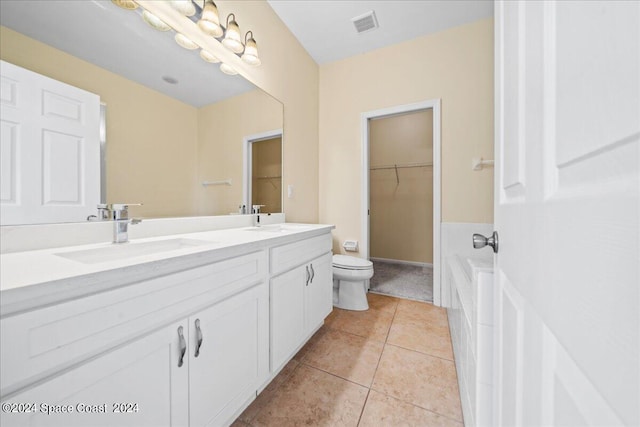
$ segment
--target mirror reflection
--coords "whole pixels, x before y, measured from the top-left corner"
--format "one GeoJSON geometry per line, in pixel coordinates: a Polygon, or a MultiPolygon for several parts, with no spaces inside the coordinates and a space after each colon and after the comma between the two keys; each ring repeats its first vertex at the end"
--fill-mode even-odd
{"type": "MultiPolygon", "coordinates": [[[[244,145],[254,135],[282,133],[283,104],[237,75],[222,75],[217,65],[204,62],[198,55],[177,45],[171,32],[161,33],[147,26],[137,13],[120,9],[109,1],[4,1],[0,3],[0,57],[4,61],[97,95],[106,108],[106,203],[143,203],[130,209],[130,217],[163,217],[205,215],[225,215],[238,212],[242,204],[265,204],[264,212],[279,212],[282,205],[282,184],[275,177],[282,176],[281,145],[279,154],[268,153],[269,166],[256,166],[257,177],[250,178],[254,169],[242,170],[250,164],[244,145]],[[213,182],[223,182],[215,185],[202,185],[213,182]],[[246,193],[252,187],[257,193],[246,193]]],[[[35,221],[25,216],[23,221],[13,223],[56,222],[56,217],[35,221]]],[[[7,139],[3,131],[2,143],[4,151],[7,139]]],[[[95,206],[85,215],[96,214],[95,206]]],[[[6,191],[3,186],[3,210],[6,191]]]]}

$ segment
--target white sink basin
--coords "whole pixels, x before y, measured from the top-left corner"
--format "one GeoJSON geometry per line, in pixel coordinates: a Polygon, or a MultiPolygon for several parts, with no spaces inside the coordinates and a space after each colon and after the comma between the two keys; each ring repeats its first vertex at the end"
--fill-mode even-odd
{"type": "Polygon", "coordinates": [[[270,225],[266,225],[258,227],[252,227],[244,229],[247,231],[252,231],[278,233],[296,231],[302,231],[311,229],[312,227],[307,225],[289,224],[274,224],[270,225]]]}
{"type": "Polygon", "coordinates": [[[140,243],[132,242],[121,244],[111,244],[113,245],[98,248],[75,251],[56,253],[55,255],[86,264],[90,264],[122,260],[142,256],[171,251],[215,243],[212,242],[194,239],[175,238],[171,239],[140,243]]]}

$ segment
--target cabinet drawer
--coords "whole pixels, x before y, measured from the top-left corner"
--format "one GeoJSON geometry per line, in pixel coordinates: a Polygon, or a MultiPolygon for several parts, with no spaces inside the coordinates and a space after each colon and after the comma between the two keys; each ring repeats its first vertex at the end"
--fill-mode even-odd
{"type": "Polygon", "coordinates": [[[6,318],[0,321],[0,347],[2,387],[0,395],[4,396],[34,381],[108,350],[134,337],[152,330],[213,302],[226,298],[264,279],[266,275],[266,253],[262,251],[146,281],[129,286],[6,318]]]}
{"type": "Polygon", "coordinates": [[[270,266],[272,276],[288,270],[311,260],[332,250],[332,235],[329,233],[323,235],[288,244],[271,249],[270,266]]]}

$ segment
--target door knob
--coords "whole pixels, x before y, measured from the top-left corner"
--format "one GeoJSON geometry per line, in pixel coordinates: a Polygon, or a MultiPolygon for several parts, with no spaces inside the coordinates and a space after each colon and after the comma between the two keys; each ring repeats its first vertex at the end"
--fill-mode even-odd
{"type": "Polygon", "coordinates": [[[473,234],[473,247],[476,249],[482,248],[486,246],[491,246],[494,253],[498,253],[498,234],[495,230],[490,238],[488,238],[480,234],[473,234]]]}

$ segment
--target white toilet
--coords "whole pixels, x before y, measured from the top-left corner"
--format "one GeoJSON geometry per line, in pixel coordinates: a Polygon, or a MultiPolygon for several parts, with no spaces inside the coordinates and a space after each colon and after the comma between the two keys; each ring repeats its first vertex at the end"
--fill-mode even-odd
{"type": "Polygon", "coordinates": [[[350,256],[342,255],[333,255],[333,306],[343,309],[361,311],[368,310],[367,294],[367,280],[371,278],[374,274],[373,263],[368,260],[350,256]]]}

